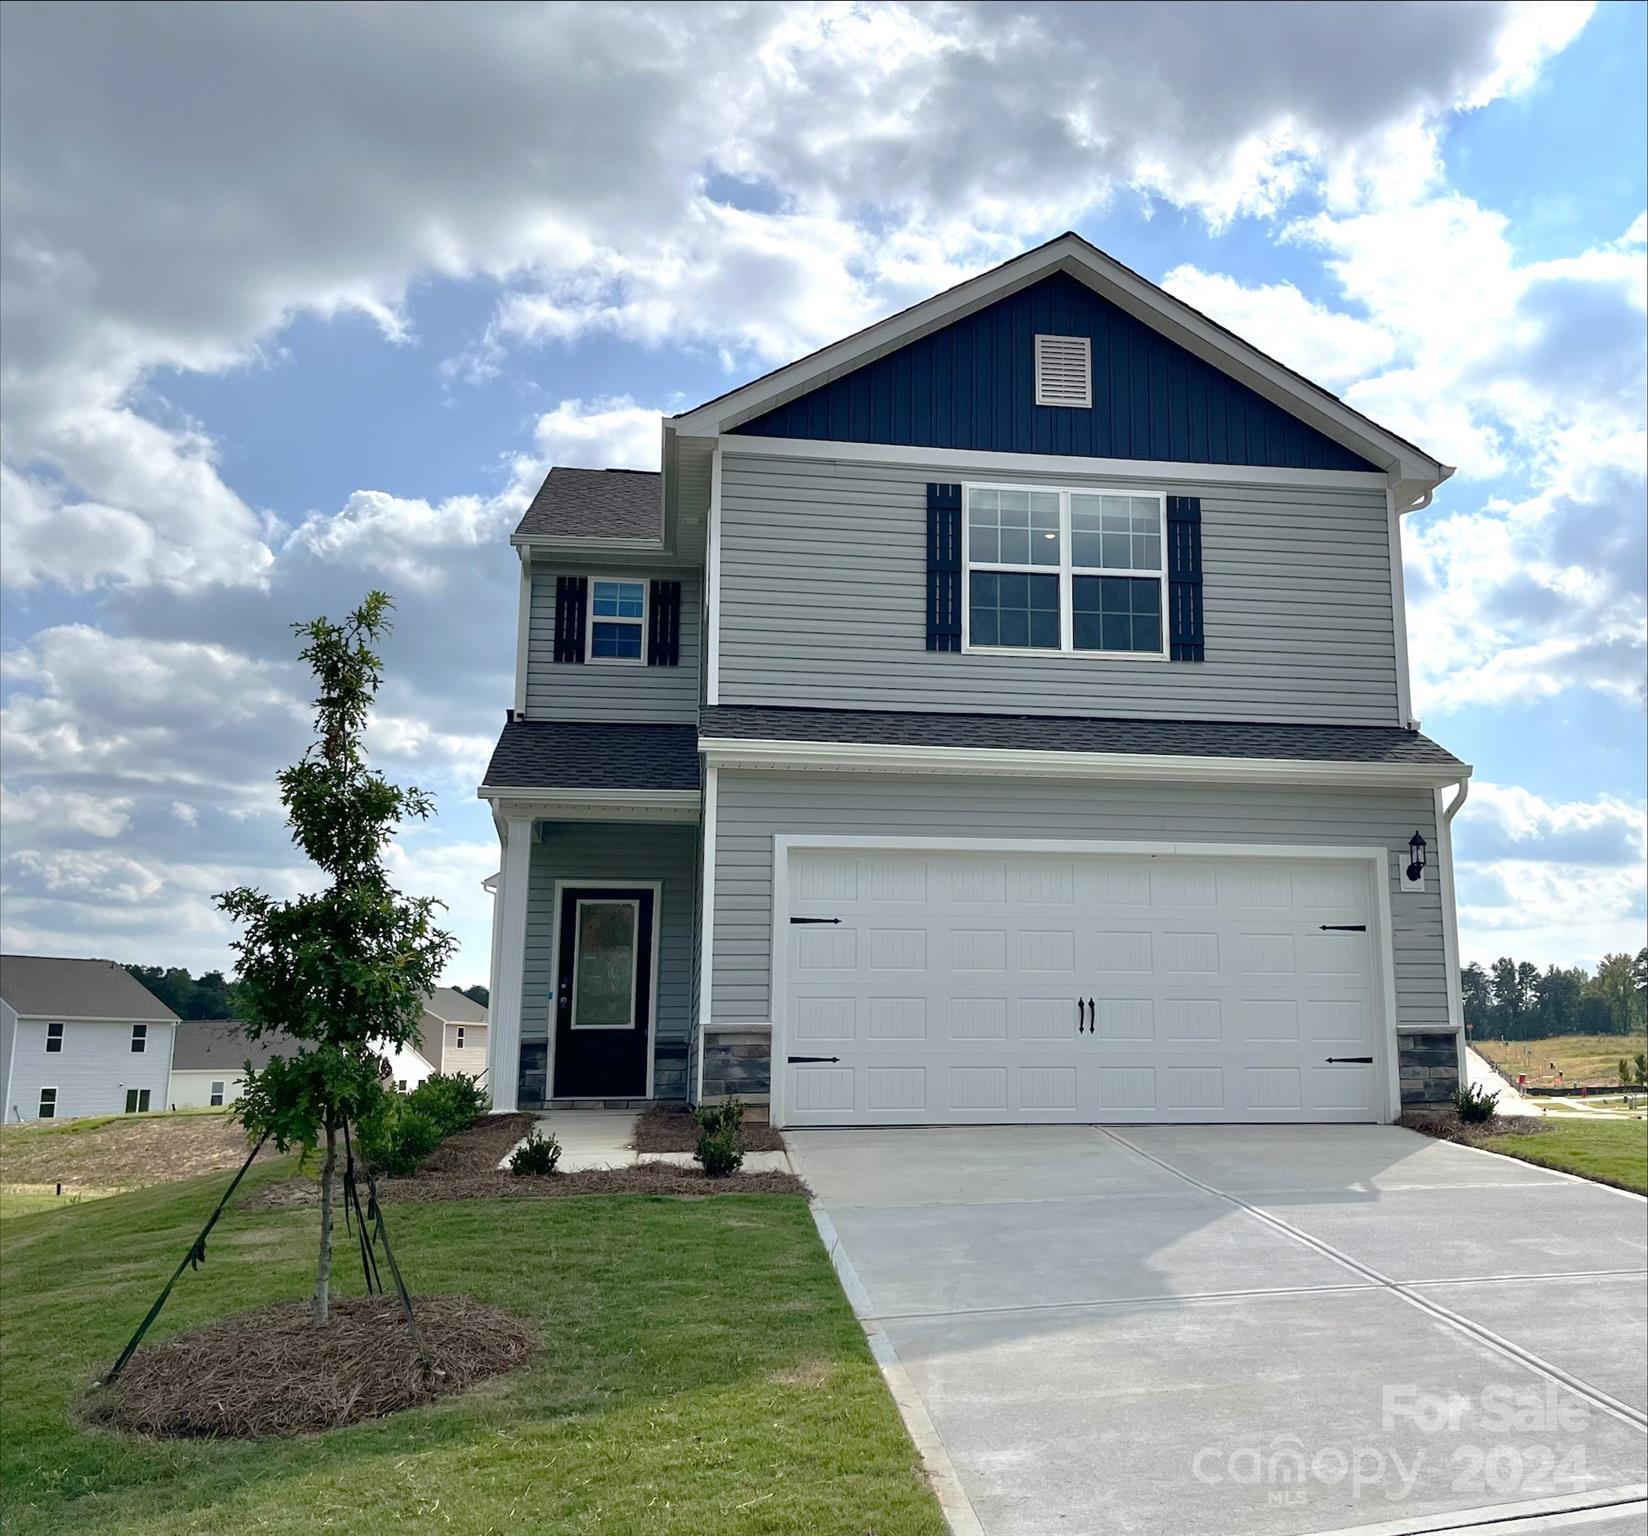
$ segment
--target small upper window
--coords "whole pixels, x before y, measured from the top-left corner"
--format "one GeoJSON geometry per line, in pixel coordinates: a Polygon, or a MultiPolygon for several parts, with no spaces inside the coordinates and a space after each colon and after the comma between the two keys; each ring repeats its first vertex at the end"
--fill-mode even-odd
{"type": "Polygon", "coordinates": [[[64,1027],[63,1022],[48,1022],[45,1040],[45,1053],[61,1053],[63,1043],[64,1027]]]}
{"type": "Polygon", "coordinates": [[[461,1026],[456,1027],[456,1048],[462,1051],[465,1047],[465,1029],[461,1026]]]}
{"type": "Polygon", "coordinates": [[[591,604],[588,657],[592,661],[641,662],[644,658],[644,635],[648,584],[641,582],[595,578],[591,583],[591,604]]]}
{"type": "Polygon", "coordinates": [[[44,1119],[55,1118],[58,1092],[57,1087],[41,1087],[38,1104],[38,1118],[44,1119]]]}
{"type": "Polygon", "coordinates": [[[134,1054],[140,1054],[146,1052],[147,1030],[148,1025],[140,1023],[133,1023],[131,1032],[130,1051],[134,1054]]]}
{"type": "Polygon", "coordinates": [[[220,1107],[224,1104],[226,1082],[222,1080],[215,1080],[211,1082],[209,1099],[210,1107],[220,1107]]]}
{"type": "Polygon", "coordinates": [[[1089,337],[1037,335],[1035,339],[1035,403],[1040,406],[1090,408],[1092,404],[1091,373],[1091,342],[1089,337]]]}

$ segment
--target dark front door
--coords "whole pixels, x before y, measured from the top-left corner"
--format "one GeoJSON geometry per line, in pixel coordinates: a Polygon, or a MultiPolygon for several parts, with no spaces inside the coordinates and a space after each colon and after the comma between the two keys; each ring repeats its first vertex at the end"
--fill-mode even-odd
{"type": "Polygon", "coordinates": [[[562,891],[555,1001],[554,1097],[644,1097],[647,1089],[654,938],[654,890],[645,887],[569,887],[562,891]]]}

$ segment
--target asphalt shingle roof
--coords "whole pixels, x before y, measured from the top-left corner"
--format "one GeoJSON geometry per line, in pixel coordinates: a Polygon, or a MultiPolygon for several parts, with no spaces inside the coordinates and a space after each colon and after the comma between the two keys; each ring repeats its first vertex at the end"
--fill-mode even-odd
{"type": "Polygon", "coordinates": [[[170,1020],[177,1016],[117,963],[105,960],[0,954],[0,997],[22,1017],[63,1019],[170,1020]]]}
{"type": "Polygon", "coordinates": [[[448,1023],[485,1025],[488,1021],[487,1008],[451,987],[439,987],[431,994],[425,1005],[428,1012],[448,1023]]]}
{"type": "Polygon", "coordinates": [[[700,733],[704,738],[833,742],[990,749],[1447,766],[1466,766],[1446,750],[1418,732],[1396,727],[1357,727],[1337,725],[1089,718],[966,713],[855,711],[755,706],[711,706],[701,710],[700,733]]]}
{"type": "Polygon", "coordinates": [[[484,787],[697,790],[701,782],[696,729],[693,725],[566,722],[529,720],[506,723],[483,779],[484,787]]]}
{"type": "Polygon", "coordinates": [[[296,1048],[296,1043],[281,1035],[268,1036],[256,1041],[250,1040],[237,1020],[186,1020],[180,1022],[176,1029],[173,1064],[176,1070],[220,1070],[233,1073],[241,1070],[249,1058],[255,1067],[261,1068],[274,1058],[296,1048]]]}
{"type": "Polygon", "coordinates": [[[541,536],[639,539],[659,539],[662,535],[662,476],[659,472],[621,469],[594,469],[557,466],[552,468],[516,529],[516,536],[541,536]]]}

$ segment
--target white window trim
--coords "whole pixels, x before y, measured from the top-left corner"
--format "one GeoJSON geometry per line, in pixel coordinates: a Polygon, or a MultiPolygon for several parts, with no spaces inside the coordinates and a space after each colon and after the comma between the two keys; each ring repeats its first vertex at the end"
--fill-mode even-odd
{"type": "Polygon", "coordinates": [[[630,573],[622,575],[612,574],[589,575],[588,580],[588,606],[586,617],[585,664],[604,666],[644,667],[648,664],[647,649],[651,596],[651,581],[646,577],[630,573]],[[642,612],[639,618],[620,618],[602,617],[598,620],[594,610],[596,582],[613,582],[640,586],[642,591],[642,612]],[[640,651],[638,657],[598,657],[593,654],[594,631],[596,623],[629,625],[638,628],[640,639],[640,651]]]}
{"type": "Polygon", "coordinates": [[[146,1088],[129,1088],[125,1090],[127,1107],[123,1109],[123,1114],[141,1114],[151,1112],[151,1105],[147,1105],[143,1102],[145,1097],[151,1095],[151,1090],[146,1088]]]}
{"type": "Polygon", "coordinates": [[[144,1023],[132,1023],[129,1050],[129,1054],[146,1054],[148,1039],[148,1025],[144,1023]]]}
{"type": "Polygon", "coordinates": [[[455,1049],[460,1050],[465,1049],[465,1027],[460,1025],[455,1027],[455,1049]]]}
{"type": "Polygon", "coordinates": [[[66,1031],[64,1023],[60,1021],[48,1021],[44,1041],[44,1054],[62,1054],[63,1042],[66,1036],[66,1031]],[[52,1031],[54,1027],[57,1032],[54,1037],[52,1031]]]}
{"type": "Polygon", "coordinates": [[[1106,662],[1167,661],[1170,648],[1167,575],[1166,493],[1134,488],[1094,486],[1056,487],[1036,484],[964,481],[962,509],[962,652],[971,654],[1045,658],[1058,657],[1106,662]],[[971,576],[975,567],[971,556],[970,502],[973,491],[1048,492],[1059,496],[1060,564],[1056,567],[980,561],[978,570],[1056,576],[1059,583],[1059,648],[974,646],[970,636],[971,576]],[[1073,645],[1073,581],[1076,576],[1148,579],[1154,573],[1159,585],[1160,649],[1152,652],[1075,649],[1073,645]],[[1074,495],[1119,496],[1134,499],[1152,499],[1157,502],[1161,563],[1157,572],[1073,565],[1071,499],[1074,495]]]}
{"type": "Polygon", "coordinates": [[[209,1107],[221,1107],[224,1103],[226,1095],[227,1080],[210,1080],[209,1085],[209,1107]]]}
{"type": "Polygon", "coordinates": [[[638,996],[640,963],[639,948],[640,927],[639,918],[641,902],[634,898],[595,897],[591,898],[576,898],[573,928],[573,960],[569,1006],[569,1026],[570,1030],[591,1032],[634,1030],[636,1022],[636,1007],[638,996]],[[598,906],[628,906],[633,913],[629,1004],[626,1021],[620,1024],[580,1024],[578,1020],[578,979],[581,949],[580,942],[583,907],[598,906]]]}
{"type": "Polygon", "coordinates": [[[42,1085],[38,1091],[37,1102],[37,1119],[56,1118],[59,1105],[59,1089],[54,1086],[42,1085]],[[46,1113],[45,1097],[49,1092],[51,1096],[50,1115],[46,1113]]]}

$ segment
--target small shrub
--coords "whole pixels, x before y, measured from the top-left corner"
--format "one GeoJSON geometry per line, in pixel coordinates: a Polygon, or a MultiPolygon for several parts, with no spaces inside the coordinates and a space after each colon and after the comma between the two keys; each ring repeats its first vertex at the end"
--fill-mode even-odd
{"type": "Polygon", "coordinates": [[[470,1127],[489,1107],[487,1094],[479,1087],[477,1078],[463,1074],[436,1074],[429,1076],[406,1097],[408,1103],[435,1122],[444,1137],[470,1127]]]}
{"type": "Polygon", "coordinates": [[[694,1112],[701,1131],[693,1157],[702,1167],[706,1176],[713,1178],[724,1177],[739,1171],[746,1151],[742,1125],[744,1109],[740,1101],[734,1099],[720,1105],[700,1107],[694,1112]]]}
{"type": "Polygon", "coordinates": [[[1467,1123],[1485,1123],[1491,1121],[1498,1111],[1495,1096],[1481,1085],[1469,1085],[1458,1088],[1451,1097],[1460,1121],[1467,1123]]]}
{"type": "Polygon", "coordinates": [[[357,1152],[373,1171],[395,1177],[411,1176],[447,1134],[432,1116],[412,1102],[410,1096],[385,1095],[379,1107],[359,1122],[355,1129],[355,1144],[357,1152]]]}
{"type": "Polygon", "coordinates": [[[509,1165],[514,1175],[548,1176],[555,1173],[562,1150],[558,1141],[553,1135],[544,1136],[534,1129],[510,1156],[509,1165]]]}

